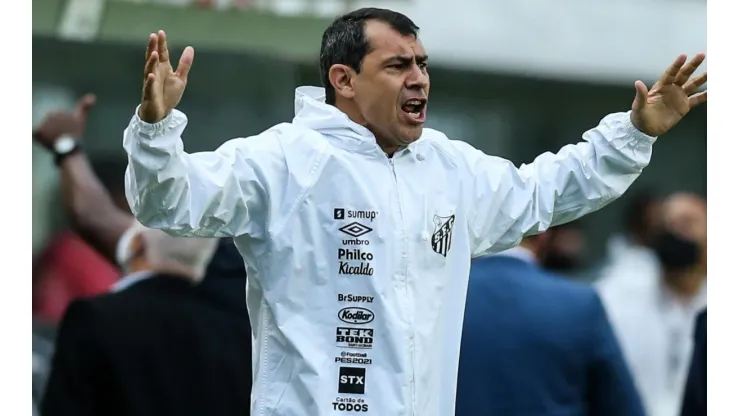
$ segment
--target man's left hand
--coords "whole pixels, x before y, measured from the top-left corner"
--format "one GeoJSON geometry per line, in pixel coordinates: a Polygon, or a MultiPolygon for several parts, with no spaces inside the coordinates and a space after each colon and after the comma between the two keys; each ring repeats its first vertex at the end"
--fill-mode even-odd
{"type": "Polygon", "coordinates": [[[707,81],[707,72],[690,80],[691,76],[705,59],[705,54],[698,54],[688,64],[686,55],[680,55],[665,72],[657,83],[649,90],[643,82],[637,81],[635,85],[637,93],[632,105],[631,121],[637,129],[648,135],[653,137],[662,135],[673,127],[693,108],[707,101],[707,91],[696,93],[707,81]]]}
{"type": "Polygon", "coordinates": [[[57,111],[47,114],[33,133],[34,140],[48,149],[52,149],[56,140],[63,136],[68,135],[81,140],[85,130],[88,113],[95,103],[96,97],[91,94],[87,94],[79,100],[75,111],[57,111]]]}

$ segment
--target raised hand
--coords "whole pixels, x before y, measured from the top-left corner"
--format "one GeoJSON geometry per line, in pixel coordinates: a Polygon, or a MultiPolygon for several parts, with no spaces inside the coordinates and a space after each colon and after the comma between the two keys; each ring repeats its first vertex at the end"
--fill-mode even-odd
{"type": "Polygon", "coordinates": [[[88,113],[95,103],[96,97],[91,94],[87,94],[79,100],[75,111],[54,111],[45,116],[33,133],[33,139],[38,143],[49,149],[53,148],[55,142],[61,137],[67,135],[79,140],[83,138],[85,130],[88,113]]]}
{"type": "Polygon", "coordinates": [[[150,34],[146,52],[146,64],[144,74],[144,82],[141,105],[138,116],[144,121],[150,123],[155,123],[165,118],[173,108],[177,106],[184,92],[187,82],[187,77],[194,58],[194,50],[191,46],[186,47],[179,61],[178,68],[174,70],[170,63],[165,32],[160,30],[157,34],[150,34]]]}
{"type": "Polygon", "coordinates": [[[649,90],[643,82],[639,81],[635,83],[637,93],[632,105],[631,119],[636,128],[649,136],[659,136],[665,133],[675,125],[693,108],[707,101],[707,91],[697,93],[698,89],[707,82],[707,72],[690,80],[692,75],[705,59],[705,54],[698,54],[686,65],[686,55],[680,55],[665,72],[657,83],[649,90]]]}

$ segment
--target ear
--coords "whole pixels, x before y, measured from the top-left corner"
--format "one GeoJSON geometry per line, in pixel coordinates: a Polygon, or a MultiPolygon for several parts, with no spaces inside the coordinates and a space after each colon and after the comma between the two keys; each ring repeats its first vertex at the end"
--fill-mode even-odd
{"type": "Polygon", "coordinates": [[[352,99],[355,95],[355,91],[352,82],[353,77],[356,76],[356,72],[349,66],[338,64],[330,66],[329,73],[329,78],[330,84],[334,87],[337,96],[341,96],[347,99],[352,99]]]}

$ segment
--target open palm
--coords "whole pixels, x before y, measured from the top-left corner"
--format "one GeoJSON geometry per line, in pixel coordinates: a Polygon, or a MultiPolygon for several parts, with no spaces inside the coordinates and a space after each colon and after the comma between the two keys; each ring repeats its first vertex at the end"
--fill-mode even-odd
{"type": "Polygon", "coordinates": [[[699,54],[686,64],[687,57],[683,55],[679,56],[650,90],[640,80],[635,83],[637,93],[632,105],[632,111],[631,116],[633,124],[642,132],[651,136],[661,136],[674,126],[693,108],[707,101],[707,91],[696,93],[707,82],[707,74],[689,79],[705,59],[705,54],[699,54]]]}
{"type": "Polygon", "coordinates": [[[194,58],[194,48],[187,46],[180,59],[177,70],[173,70],[170,62],[165,31],[160,31],[156,34],[151,34],[147,46],[146,55],[145,77],[139,116],[144,122],[154,123],[164,119],[171,110],[176,107],[183,95],[187,82],[187,77],[194,58]]]}

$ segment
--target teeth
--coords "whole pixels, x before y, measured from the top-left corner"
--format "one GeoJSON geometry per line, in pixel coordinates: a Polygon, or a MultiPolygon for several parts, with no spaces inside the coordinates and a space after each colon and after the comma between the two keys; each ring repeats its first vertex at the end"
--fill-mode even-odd
{"type": "Polygon", "coordinates": [[[407,102],[407,105],[421,105],[421,101],[419,100],[411,100],[407,102]]]}

